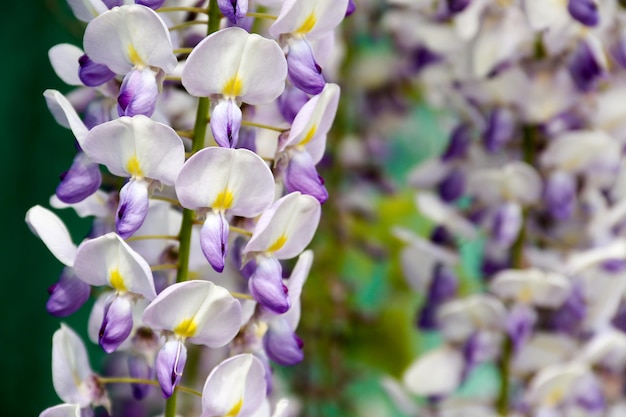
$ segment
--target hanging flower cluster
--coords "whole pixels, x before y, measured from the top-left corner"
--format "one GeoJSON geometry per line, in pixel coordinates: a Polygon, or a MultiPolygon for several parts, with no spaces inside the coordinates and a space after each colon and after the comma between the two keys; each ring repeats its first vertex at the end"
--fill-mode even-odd
{"type": "Polygon", "coordinates": [[[53,336],[53,384],[63,404],[42,411],[41,417],[92,415],[94,407],[104,406],[109,412],[124,408],[124,400],[108,394],[106,383],[131,383],[133,396],[148,410],[154,409],[150,386],[157,384],[166,400],[165,417],[177,414],[176,393],[180,390],[203,397],[197,404],[179,401],[179,410],[202,416],[286,416],[286,393],[274,390],[271,362],[292,366],[303,359],[303,342],[296,334],[300,312],[300,295],[313,261],[313,252],[305,250],[315,234],[328,193],[316,168],[324,153],[326,138],[338,108],[339,86],[327,82],[322,68],[332,55],[334,30],[354,6],[349,0],[241,1],[67,1],[77,18],[86,22],[83,49],[65,43],[50,49],[50,61],[60,78],[75,88],[67,97],[52,89],[44,93],[49,109],[59,124],[72,130],[78,151],[70,168],[63,175],[50,204],[56,208],[73,208],[79,216],[95,218],[90,234],[77,245],[58,215],[39,205],[29,209],[25,222],[65,267],[59,281],[50,288],[47,311],[61,318],[76,312],[92,295],[97,297],[89,321],[89,336],[108,353],[115,353],[119,375],[101,377],[91,370],[84,344],[74,331],[64,324],[53,336]],[[298,258],[290,273],[284,273],[285,261],[298,258]],[[183,385],[195,384],[205,382],[201,393],[183,385]]]}
{"type": "Polygon", "coordinates": [[[418,88],[431,105],[453,115],[448,142],[442,153],[415,167],[407,181],[417,189],[416,206],[435,226],[426,240],[407,228],[393,230],[403,243],[402,264],[409,286],[425,296],[415,324],[424,332],[437,331],[443,343],[416,359],[405,372],[401,390],[393,389],[397,399],[409,393],[427,400],[421,415],[453,416],[574,416],[622,415],[626,406],[624,386],[626,327],[624,321],[626,274],[626,241],[624,237],[626,160],[624,153],[626,115],[622,99],[626,96],[626,40],[623,23],[626,12],[622,2],[610,0],[536,0],[514,1],[479,0],[391,1],[383,22],[402,52],[402,69],[406,82],[418,88]],[[481,282],[471,280],[459,252],[470,242],[481,246],[481,282]],[[486,369],[496,370],[493,385],[476,395],[459,394],[460,387],[471,388],[473,376],[486,369]]]}

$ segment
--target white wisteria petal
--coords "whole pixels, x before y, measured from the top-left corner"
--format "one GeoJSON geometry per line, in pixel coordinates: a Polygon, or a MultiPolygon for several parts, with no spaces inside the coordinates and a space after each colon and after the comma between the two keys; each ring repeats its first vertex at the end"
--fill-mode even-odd
{"type": "Polygon", "coordinates": [[[69,100],[57,90],[48,89],[44,91],[44,95],[48,107],[55,120],[62,126],[71,129],[79,144],[82,146],[83,141],[87,134],[88,130],[69,100]]]}
{"type": "Polygon", "coordinates": [[[305,250],[299,257],[289,279],[284,282],[288,289],[288,295],[291,308],[282,316],[286,321],[291,329],[296,329],[299,323],[301,311],[301,306],[300,297],[302,290],[302,288],[308,277],[313,261],[313,251],[309,250],[305,250]]]}
{"type": "Polygon", "coordinates": [[[73,242],[70,234],[67,228],[61,219],[53,212],[39,205],[36,205],[29,209],[26,215],[25,220],[31,230],[36,236],[40,238],[53,255],[62,263],[67,266],[72,267],[76,256],[77,247],[73,242]]]}
{"type": "Polygon", "coordinates": [[[539,371],[532,379],[528,388],[527,397],[531,404],[536,405],[556,405],[565,400],[568,394],[570,394],[575,383],[591,371],[585,363],[574,361],[563,364],[553,364],[539,371]]]}
{"type": "Polygon", "coordinates": [[[244,249],[244,254],[255,252],[271,253],[278,259],[289,259],[301,253],[311,241],[316,230],[321,216],[321,206],[316,198],[298,192],[293,192],[276,201],[273,205],[262,214],[255,228],[252,236],[244,249]]]}
{"type": "Polygon", "coordinates": [[[542,183],[541,178],[537,172],[532,166],[520,161],[514,161],[501,168],[476,170],[469,176],[467,187],[469,193],[475,195],[487,204],[494,204],[498,202],[512,200],[524,204],[532,204],[538,200],[542,191],[542,183]]]}
{"type": "Polygon", "coordinates": [[[507,312],[504,306],[500,300],[492,296],[484,294],[476,294],[468,297],[447,302],[440,307],[437,312],[437,322],[445,339],[452,342],[460,343],[464,342],[473,334],[478,330],[483,330],[500,331],[504,329],[507,312]]]}
{"type": "Polygon", "coordinates": [[[405,372],[403,376],[403,383],[409,392],[421,396],[444,396],[450,394],[456,390],[461,381],[461,377],[464,365],[464,360],[462,354],[457,350],[444,345],[421,356],[412,363],[405,372]]]}
{"type": "Polygon", "coordinates": [[[39,417],[81,417],[81,410],[79,404],[61,404],[56,406],[50,407],[45,410],[39,414],[39,417]]]}
{"type": "Polygon", "coordinates": [[[422,191],[417,194],[415,199],[417,207],[421,214],[435,222],[438,225],[446,226],[452,233],[467,239],[471,239],[475,237],[477,232],[475,226],[459,213],[455,208],[451,207],[443,202],[440,197],[431,192],[422,191]]]}
{"type": "Polygon", "coordinates": [[[240,354],[227,359],[222,362],[212,370],[205,383],[202,394],[202,412],[201,417],[225,416],[250,417],[255,413],[262,403],[266,396],[265,370],[261,362],[251,354],[240,354]]]}
{"type": "Polygon", "coordinates": [[[274,199],[275,188],[273,175],[267,164],[256,154],[246,149],[236,149],[216,147],[210,147],[201,150],[193,155],[183,166],[176,180],[176,192],[182,206],[192,210],[209,207],[215,210],[227,210],[235,216],[254,217],[269,207],[274,199]]]}
{"type": "Polygon", "coordinates": [[[573,21],[567,9],[567,3],[560,0],[526,0],[524,5],[530,26],[535,31],[541,31],[546,29],[558,31],[562,30],[562,27],[573,21]]]}
{"type": "Polygon", "coordinates": [[[284,89],[287,72],[287,64],[283,53],[277,42],[262,37],[256,34],[250,34],[241,28],[231,27],[219,31],[207,37],[196,46],[189,56],[182,74],[182,84],[191,95],[202,97],[219,95],[232,98],[238,98],[243,102],[255,105],[271,102],[281,94],[284,89]]]}
{"type": "Polygon", "coordinates": [[[76,276],[90,285],[99,286],[110,286],[120,293],[128,292],[144,296],[148,300],[154,299],[156,295],[151,269],[147,262],[116,234],[112,232],[105,235],[83,242],[78,248],[74,265],[76,276]]]}
{"type": "Polygon", "coordinates": [[[195,344],[202,344],[213,348],[223,346],[235,337],[240,328],[242,311],[240,304],[227,290],[208,281],[192,280],[171,285],[161,292],[144,311],[143,318],[144,323],[156,330],[166,330],[173,331],[178,337],[186,339],[195,344]]]}
{"type": "Polygon", "coordinates": [[[82,86],[83,84],[79,77],[79,59],[84,53],[80,48],[74,45],[66,43],[62,43],[54,46],[49,49],[48,54],[50,62],[55,72],[60,79],[68,85],[77,86],[82,86]]]}
{"type": "Polygon", "coordinates": [[[580,359],[592,365],[596,365],[607,366],[615,370],[621,370],[626,363],[626,335],[621,331],[614,328],[609,328],[594,335],[590,341],[586,343],[579,355],[580,359]]]}
{"type": "Polygon", "coordinates": [[[102,218],[110,216],[112,213],[112,209],[109,203],[110,198],[108,194],[102,190],[98,190],[93,194],[89,196],[79,203],[69,204],[60,201],[56,195],[52,195],[49,202],[51,206],[58,209],[71,208],[76,212],[79,217],[85,217],[92,216],[102,218]]]}
{"type": "Polygon", "coordinates": [[[184,146],[181,139],[172,128],[142,115],[131,117],[124,117],[101,124],[90,130],[81,146],[86,154],[95,162],[105,165],[109,171],[115,175],[124,177],[145,178],[157,180],[166,185],[173,185],[184,163],[184,146]]]}
{"type": "Polygon", "coordinates": [[[626,259],[626,240],[622,239],[617,239],[607,244],[581,251],[572,252],[567,258],[565,271],[570,274],[575,274],[589,268],[597,265],[602,262],[617,259],[626,259]]]}
{"type": "Polygon", "coordinates": [[[435,186],[447,176],[451,169],[451,165],[444,162],[441,158],[437,157],[438,158],[432,158],[418,164],[410,171],[407,177],[407,182],[410,186],[418,189],[423,188],[430,188],[435,186]]]}
{"type": "Polygon", "coordinates": [[[53,337],[52,360],[52,376],[54,389],[58,395],[64,402],[77,404],[81,407],[85,407],[89,405],[91,401],[91,397],[88,389],[85,385],[86,380],[92,375],[92,371],[90,367],[86,349],[80,337],[70,328],[62,323],[61,328],[54,333],[53,337]]]}
{"type": "Polygon", "coordinates": [[[114,72],[120,74],[126,74],[134,67],[154,67],[162,69],[166,73],[172,73],[178,61],[173,53],[173,48],[168,28],[156,12],[147,7],[139,5],[124,5],[107,11],[91,21],[85,30],[84,39],[84,51],[94,62],[106,65],[114,72]]]}
{"type": "Polygon", "coordinates": [[[540,307],[557,308],[563,304],[571,290],[571,283],[566,277],[560,274],[552,272],[548,272],[532,268],[522,270],[510,269],[499,272],[494,277],[490,285],[490,290],[502,299],[514,300],[518,302],[527,303],[540,307]]]}
{"type": "Polygon", "coordinates": [[[287,0],[283,2],[279,15],[269,29],[270,36],[278,39],[282,35],[305,36],[311,39],[323,36],[334,29],[344,18],[348,3],[348,0],[287,0]]]}
{"type": "Polygon", "coordinates": [[[109,10],[105,3],[101,0],[67,0],[67,2],[70,7],[76,18],[84,22],[89,22],[97,16],[109,10]]]}
{"type": "Polygon", "coordinates": [[[544,166],[558,169],[570,172],[578,173],[583,172],[597,165],[604,165],[618,167],[621,153],[619,142],[604,132],[599,130],[581,130],[577,131],[568,131],[551,140],[548,146],[541,156],[541,162],[544,166]]]}
{"type": "Polygon", "coordinates": [[[337,84],[327,83],[321,93],[311,98],[301,109],[296,116],[294,120],[287,139],[279,149],[281,151],[290,146],[297,147],[304,147],[311,156],[315,165],[319,162],[324,154],[326,142],[326,137],[331,127],[335,117],[338,105],[340,93],[340,89],[337,84]]]}
{"type": "Polygon", "coordinates": [[[562,334],[557,334],[546,332],[538,332],[532,336],[530,340],[524,344],[518,354],[516,354],[512,364],[512,367],[516,373],[527,375],[534,373],[554,363],[561,363],[571,358],[578,348],[576,341],[572,338],[562,334]]]}

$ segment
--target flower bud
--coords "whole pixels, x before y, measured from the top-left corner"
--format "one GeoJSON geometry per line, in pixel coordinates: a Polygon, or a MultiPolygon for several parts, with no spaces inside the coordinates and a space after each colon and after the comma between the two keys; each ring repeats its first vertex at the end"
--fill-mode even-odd
{"type": "Polygon", "coordinates": [[[575,207],[576,199],[576,191],[577,187],[576,180],[571,174],[561,171],[556,171],[549,176],[546,182],[543,197],[545,203],[550,214],[554,219],[561,220],[568,220],[572,215],[575,207]]]}
{"type": "Polygon", "coordinates": [[[484,135],[485,147],[491,152],[496,152],[502,149],[513,137],[515,133],[515,116],[511,110],[500,107],[502,108],[497,108],[490,114],[487,127],[484,135]]]}
{"type": "Polygon", "coordinates": [[[155,10],[161,7],[165,2],[165,0],[135,0],[135,4],[137,4],[145,6],[155,10]]]}
{"type": "Polygon", "coordinates": [[[143,223],[148,212],[149,204],[148,189],[148,185],[145,181],[131,179],[128,183],[123,186],[119,195],[120,199],[115,218],[116,228],[117,233],[124,239],[129,237],[136,232],[143,223]]]}
{"type": "Polygon", "coordinates": [[[448,161],[454,159],[463,159],[467,153],[471,140],[471,133],[470,126],[466,123],[461,123],[455,127],[450,136],[448,145],[444,153],[441,157],[443,161],[448,161]]]}
{"type": "Polygon", "coordinates": [[[514,350],[516,353],[520,350],[532,334],[533,328],[537,318],[537,314],[533,308],[525,304],[516,304],[511,309],[506,321],[506,326],[507,332],[512,341],[514,350]]]}
{"type": "Polygon", "coordinates": [[[67,204],[72,204],[80,202],[97,191],[101,184],[102,178],[99,165],[91,161],[83,152],[79,152],[75,157],[69,170],[61,174],[61,181],[57,187],[56,192],[56,196],[63,202],[67,204]]]}
{"type": "Polygon", "coordinates": [[[598,8],[594,0],[568,0],[568,10],[571,16],[578,21],[584,25],[589,26],[596,26],[599,22],[600,17],[599,15],[598,8]]]}
{"type": "Polygon", "coordinates": [[[114,78],[116,74],[109,69],[106,65],[93,62],[86,54],[79,58],[79,78],[83,84],[89,87],[95,87],[105,83],[114,78]]]}
{"type": "Polygon", "coordinates": [[[247,13],[248,9],[248,0],[217,0],[217,3],[220,10],[224,17],[226,17],[232,25],[237,25],[239,21],[245,17],[247,13]]]}
{"type": "Polygon", "coordinates": [[[228,245],[229,225],[223,213],[219,213],[214,211],[209,211],[200,232],[200,244],[204,255],[215,271],[222,272],[224,268],[225,260],[228,250],[228,245]]]}
{"type": "Polygon", "coordinates": [[[269,358],[273,361],[281,365],[286,366],[294,365],[302,361],[303,357],[303,342],[293,331],[285,320],[280,318],[270,322],[268,330],[265,334],[263,340],[263,346],[269,358]]]}
{"type": "Polygon", "coordinates": [[[292,41],[289,45],[289,51],[287,56],[288,74],[289,79],[296,87],[309,94],[315,95],[320,94],[323,90],[325,85],[325,81],[322,74],[322,70],[315,60],[312,49],[308,42],[304,39],[292,41]]]}
{"type": "Polygon", "coordinates": [[[259,257],[257,260],[257,267],[248,282],[250,292],[254,299],[267,309],[277,314],[282,314],[288,311],[290,307],[290,302],[288,296],[288,290],[282,281],[282,268],[280,262],[273,257],[259,257]]]}
{"type": "Polygon", "coordinates": [[[601,62],[601,58],[597,54],[603,51],[594,51],[594,45],[586,41],[581,41],[576,49],[571,56],[568,65],[569,72],[574,82],[579,89],[584,92],[592,90],[594,88],[597,81],[604,73],[603,63],[601,62]]]}
{"type": "Polygon", "coordinates": [[[445,203],[450,203],[455,201],[462,196],[465,188],[465,178],[464,174],[461,170],[457,169],[452,169],[449,174],[445,177],[438,187],[439,195],[445,203]]]}
{"type": "Polygon", "coordinates": [[[235,148],[237,144],[242,118],[242,114],[241,110],[233,100],[222,100],[216,105],[211,114],[210,124],[212,133],[218,145],[222,147],[231,148],[235,148]]]}
{"type": "Polygon", "coordinates": [[[64,268],[61,276],[58,282],[48,289],[50,296],[46,304],[47,311],[52,315],[58,317],[65,317],[70,315],[77,311],[89,298],[91,289],[90,285],[79,279],[75,276],[72,268],[64,268]]]}
{"type": "Polygon", "coordinates": [[[156,374],[164,397],[169,398],[173,393],[176,386],[182,377],[187,357],[187,350],[182,341],[178,340],[170,340],[163,346],[157,355],[156,362],[156,374]]]}
{"type": "Polygon", "coordinates": [[[110,353],[114,351],[127,339],[131,332],[133,325],[133,321],[131,304],[127,297],[116,295],[107,301],[104,310],[104,317],[98,335],[99,343],[105,352],[110,353]]]}
{"type": "Polygon", "coordinates": [[[285,187],[288,193],[296,191],[313,196],[322,204],[328,199],[328,193],[324,185],[324,181],[318,174],[310,154],[305,151],[291,153],[291,157],[284,176],[285,187]]]}
{"type": "Polygon", "coordinates": [[[148,69],[134,69],[125,76],[121,86],[118,98],[118,112],[119,116],[127,116],[144,115],[150,117],[154,112],[159,92],[156,78],[152,70],[148,69]]]}

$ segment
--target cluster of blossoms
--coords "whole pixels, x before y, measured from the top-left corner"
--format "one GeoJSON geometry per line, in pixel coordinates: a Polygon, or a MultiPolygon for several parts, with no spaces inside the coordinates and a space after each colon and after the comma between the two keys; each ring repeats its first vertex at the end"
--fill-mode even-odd
{"type": "Polygon", "coordinates": [[[616,0],[438,0],[393,0],[383,22],[402,52],[402,68],[406,82],[420,89],[430,104],[444,111],[451,130],[444,152],[415,167],[407,181],[417,189],[417,210],[435,224],[428,239],[404,228],[393,231],[404,244],[401,261],[409,286],[427,296],[418,313],[417,326],[424,331],[437,331],[443,342],[417,359],[405,371],[402,384],[392,389],[399,404],[415,415],[414,403],[401,400],[409,393],[425,399],[420,415],[455,416],[616,416],[625,414],[624,376],[626,369],[626,287],[626,159],[623,152],[626,141],[626,41],[624,4],[616,0]],[[470,242],[480,242],[482,281],[470,281],[459,251],[470,242]],[[482,389],[479,395],[460,394],[479,369],[498,370],[495,387],[482,389]]]}
{"type": "Polygon", "coordinates": [[[91,370],[83,341],[65,324],[54,334],[52,362],[54,388],[64,403],[41,412],[42,417],[86,416],[104,410],[114,415],[155,415],[164,411],[151,386],[157,384],[166,400],[165,416],[201,414],[194,402],[175,402],[177,390],[200,394],[202,416],[285,416],[289,413],[284,393],[275,388],[271,363],[290,366],[303,360],[303,341],[295,334],[300,316],[300,294],[314,257],[306,248],[315,233],[328,194],[316,169],[338,106],[339,86],[327,82],[322,68],[333,59],[334,30],[355,5],[349,0],[151,1],[69,0],[69,5],[78,19],[86,22],[83,49],[65,43],[49,49],[51,64],[60,78],[75,88],[66,96],[52,89],[43,94],[56,122],[72,130],[78,151],[70,168],[63,175],[50,204],[55,208],[72,208],[79,216],[95,218],[89,235],[77,245],[58,216],[42,206],[31,207],[25,219],[31,229],[65,267],[59,280],[50,289],[47,312],[62,318],[75,312],[92,296],[97,297],[89,318],[88,335],[108,353],[116,352],[112,374],[103,378],[91,370]],[[132,407],[123,393],[110,399],[105,384],[130,382],[133,397],[144,401],[132,407]],[[202,394],[180,384],[204,383],[202,394]],[[297,257],[297,263],[284,263],[297,257]]]}

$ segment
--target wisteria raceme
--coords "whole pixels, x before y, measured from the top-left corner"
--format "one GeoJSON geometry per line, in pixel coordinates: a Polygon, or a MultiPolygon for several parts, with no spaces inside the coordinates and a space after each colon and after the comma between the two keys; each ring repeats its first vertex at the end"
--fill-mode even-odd
{"type": "Polygon", "coordinates": [[[487,0],[429,2],[391,1],[383,24],[404,54],[437,57],[420,61],[419,67],[407,62],[405,73],[421,90],[431,105],[443,110],[454,119],[446,150],[411,171],[409,181],[417,190],[417,207],[435,226],[429,242],[403,229],[395,232],[404,243],[403,268],[410,287],[428,295],[420,314],[428,309],[430,330],[442,332],[442,345],[416,358],[403,375],[402,390],[428,399],[431,405],[422,415],[587,416],[622,415],[624,401],[621,376],[626,362],[609,358],[618,348],[608,338],[625,336],[619,322],[624,287],[623,214],[623,112],[616,91],[623,92],[625,75],[621,66],[624,7],[618,1],[572,0],[563,2],[536,0],[503,2],[487,0]],[[455,267],[459,286],[465,286],[459,255],[464,245],[475,238],[463,233],[469,223],[481,237],[481,281],[474,286],[474,294],[459,292],[434,305],[440,290],[441,266],[455,267]],[[486,365],[498,373],[494,388],[461,402],[453,394],[476,383],[474,378],[486,365]],[[427,257],[429,267],[418,266],[417,251],[427,257]],[[602,344],[604,357],[585,355],[602,344]],[[612,390],[615,377],[620,388],[612,390]]]}
{"type": "Polygon", "coordinates": [[[63,317],[78,311],[91,295],[97,295],[87,331],[106,353],[116,352],[115,363],[124,358],[122,377],[92,372],[82,340],[64,323],[53,337],[53,383],[63,404],[43,410],[42,417],[92,415],[94,411],[124,416],[127,400],[108,388],[111,383],[130,383],[139,408],[154,410],[155,400],[150,387],[156,383],[167,401],[162,413],[167,417],[178,415],[177,408],[203,416],[278,416],[287,413],[286,392],[275,389],[273,364],[294,365],[303,360],[302,341],[295,333],[300,317],[300,295],[313,261],[312,251],[304,251],[315,234],[327,193],[315,167],[324,155],[326,138],[338,108],[339,86],[326,82],[320,65],[331,53],[326,42],[324,56],[315,59],[310,42],[330,38],[349,9],[348,1],[299,0],[286,2],[199,1],[191,6],[182,1],[67,1],[76,18],[86,23],[82,48],[67,44],[52,47],[48,56],[57,75],[76,90],[65,96],[54,89],[43,93],[55,121],[72,131],[79,152],[50,200],[54,208],[73,208],[80,217],[94,216],[92,231],[76,245],[61,219],[43,206],[31,207],[26,216],[26,223],[65,267],[59,281],[50,288],[49,313],[63,317]],[[283,260],[300,257],[290,279],[283,281],[283,260]],[[299,88],[292,116],[279,116],[299,88]],[[203,397],[194,403],[190,398],[175,398],[180,390],[203,397]],[[188,388],[204,383],[202,393],[188,388]]]}

